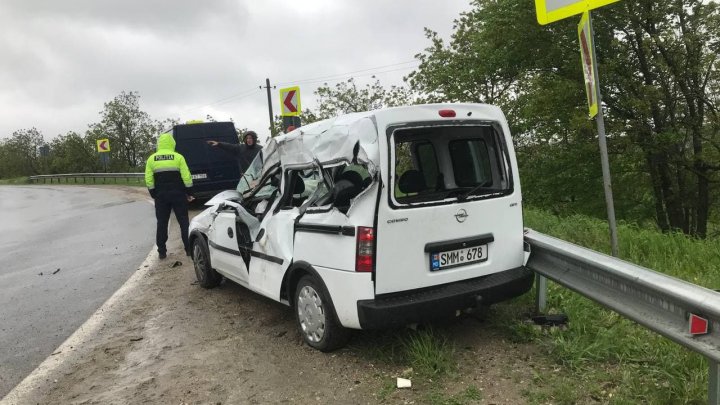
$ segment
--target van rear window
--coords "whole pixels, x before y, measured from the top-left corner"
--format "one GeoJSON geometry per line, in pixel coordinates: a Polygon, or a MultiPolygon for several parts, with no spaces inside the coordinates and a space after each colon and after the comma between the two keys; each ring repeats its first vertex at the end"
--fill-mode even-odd
{"type": "Polygon", "coordinates": [[[391,144],[394,163],[393,178],[394,187],[393,200],[399,205],[410,205],[447,202],[470,199],[490,198],[512,192],[508,163],[503,139],[491,125],[481,126],[437,126],[401,129],[394,131],[391,144]]]}

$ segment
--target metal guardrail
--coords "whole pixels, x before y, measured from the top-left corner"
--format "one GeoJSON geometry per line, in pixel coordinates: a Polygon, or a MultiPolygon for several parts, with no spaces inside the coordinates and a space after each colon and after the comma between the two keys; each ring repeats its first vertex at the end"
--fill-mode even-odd
{"type": "Polygon", "coordinates": [[[574,244],[530,230],[525,234],[525,241],[530,245],[531,251],[527,266],[538,274],[538,309],[544,312],[545,300],[545,277],[586,297],[591,299],[641,325],[706,357],[709,362],[708,404],[720,404],[720,293],[672,277],[574,244]],[[699,316],[707,321],[707,334],[690,334],[690,316],[699,316]]]}
{"type": "Polygon", "coordinates": [[[41,181],[44,183],[50,182],[52,185],[57,179],[57,183],[61,183],[63,178],[67,184],[72,178],[74,183],[79,183],[78,179],[82,179],[82,183],[88,183],[91,178],[93,183],[97,183],[98,178],[103,180],[112,179],[117,183],[119,179],[125,179],[129,184],[132,179],[140,179],[144,178],[144,173],[71,173],[69,174],[62,174],[44,175],[30,176],[29,179],[32,183],[38,183],[41,181]]]}

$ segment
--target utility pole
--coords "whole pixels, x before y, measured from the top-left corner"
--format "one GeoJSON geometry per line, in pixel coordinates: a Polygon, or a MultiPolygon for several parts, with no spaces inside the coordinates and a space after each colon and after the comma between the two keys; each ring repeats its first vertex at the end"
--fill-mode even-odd
{"type": "Polygon", "coordinates": [[[273,86],[271,87],[269,78],[266,78],[266,85],[264,86],[260,86],[261,90],[264,87],[267,91],[268,106],[269,114],[270,129],[271,137],[275,136],[274,129],[273,116],[271,96],[271,88],[274,89],[275,87],[273,86]]]}

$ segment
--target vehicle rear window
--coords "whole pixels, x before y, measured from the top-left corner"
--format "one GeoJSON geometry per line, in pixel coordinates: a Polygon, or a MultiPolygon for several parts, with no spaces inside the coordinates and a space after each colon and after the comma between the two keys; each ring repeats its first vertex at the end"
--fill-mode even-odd
{"type": "Polygon", "coordinates": [[[492,197],[506,194],[511,191],[511,185],[503,139],[491,125],[478,126],[441,126],[399,129],[394,131],[392,144],[394,157],[394,201],[400,205],[409,205],[492,197]]]}

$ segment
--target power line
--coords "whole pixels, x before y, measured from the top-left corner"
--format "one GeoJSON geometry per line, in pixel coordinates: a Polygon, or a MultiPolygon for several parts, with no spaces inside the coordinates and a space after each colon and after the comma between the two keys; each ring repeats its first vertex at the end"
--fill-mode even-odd
{"type": "MultiPolygon", "coordinates": [[[[395,69],[387,70],[380,70],[392,67],[413,64],[417,64],[420,62],[414,59],[408,61],[385,65],[326,76],[298,80],[279,83],[275,86],[306,84],[311,84],[343,80],[353,77],[362,77],[375,75],[410,69],[417,67],[417,65],[407,66],[395,69]],[[369,73],[358,75],[355,74],[369,72],[369,73]]],[[[250,88],[221,99],[217,100],[205,105],[193,107],[180,112],[180,114],[199,109],[226,103],[232,101],[236,101],[259,93],[259,88],[250,88]]]]}
{"type": "Polygon", "coordinates": [[[356,75],[340,77],[335,77],[331,79],[320,80],[307,82],[297,82],[297,84],[311,84],[327,82],[338,81],[344,80],[356,77],[361,77],[372,76],[399,71],[411,69],[417,66],[412,66],[406,67],[401,68],[382,71],[369,73],[362,75],[356,75]]]}
{"type": "Polygon", "coordinates": [[[219,104],[222,104],[233,100],[245,98],[256,93],[260,89],[254,88],[248,89],[230,96],[224,98],[202,106],[193,107],[189,109],[183,111],[179,114],[194,110],[208,107],[219,104]]]}
{"type": "Polygon", "coordinates": [[[329,79],[339,76],[345,76],[356,73],[368,72],[369,71],[383,69],[390,67],[398,66],[413,63],[419,63],[416,59],[408,61],[402,62],[370,68],[359,70],[341,73],[335,74],[328,76],[318,77],[285,82],[279,83],[276,85],[299,84],[306,83],[312,81],[322,80],[329,79]]]}

